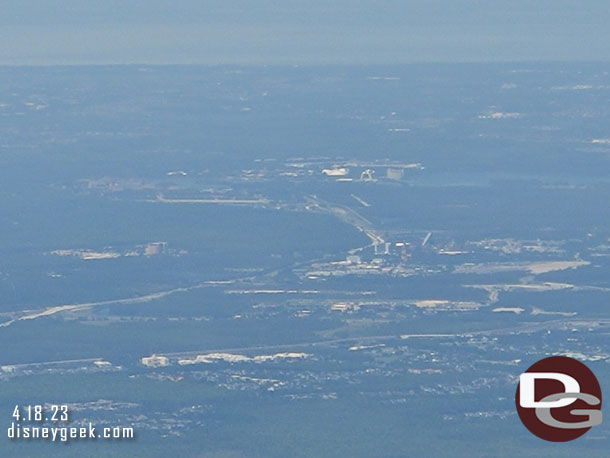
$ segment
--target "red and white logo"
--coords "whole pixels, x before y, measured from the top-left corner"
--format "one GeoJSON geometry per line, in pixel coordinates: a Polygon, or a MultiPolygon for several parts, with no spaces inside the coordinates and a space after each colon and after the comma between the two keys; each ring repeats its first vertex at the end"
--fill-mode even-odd
{"type": "Polygon", "coordinates": [[[520,377],[515,399],[518,414],[525,427],[533,434],[547,441],[560,442],[571,441],[583,435],[592,427],[600,424],[602,420],[601,404],[602,399],[600,386],[595,376],[583,363],[568,357],[556,356],[540,360],[529,368],[520,377]]]}

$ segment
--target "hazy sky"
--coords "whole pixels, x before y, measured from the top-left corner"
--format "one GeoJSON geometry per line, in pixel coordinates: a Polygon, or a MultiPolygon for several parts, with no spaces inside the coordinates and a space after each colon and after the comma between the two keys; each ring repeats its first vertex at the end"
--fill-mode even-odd
{"type": "Polygon", "coordinates": [[[385,0],[218,0],[3,0],[0,4],[0,64],[159,63],[248,64],[371,64],[375,63],[563,60],[568,61],[583,60],[610,61],[610,0],[562,0],[385,0]]]}

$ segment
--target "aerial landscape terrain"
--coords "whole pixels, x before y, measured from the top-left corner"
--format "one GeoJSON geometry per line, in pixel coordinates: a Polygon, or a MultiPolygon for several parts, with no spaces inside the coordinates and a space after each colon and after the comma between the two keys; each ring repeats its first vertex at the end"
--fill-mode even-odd
{"type": "MultiPolygon", "coordinates": [[[[61,443],[4,440],[8,456],[192,456],[210,458],[316,457],[393,458],[408,456],[505,457],[547,456],[548,444],[526,432],[513,406],[519,374],[539,359],[553,355],[570,356],[588,364],[604,389],[610,376],[610,64],[498,63],[323,66],[251,66],[143,65],[0,67],[0,411],[6,431],[16,404],[68,404],[73,424],[133,426],[135,440],[61,443]]],[[[605,422],[577,441],[552,450],[555,456],[602,456],[608,448],[610,422],[605,422]]]]}

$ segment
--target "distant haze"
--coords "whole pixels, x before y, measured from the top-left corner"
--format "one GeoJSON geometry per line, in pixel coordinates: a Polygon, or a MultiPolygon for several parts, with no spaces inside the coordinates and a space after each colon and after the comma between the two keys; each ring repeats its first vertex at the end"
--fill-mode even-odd
{"type": "Polygon", "coordinates": [[[4,0],[0,17],[0,65],[21,64],[113,64],[140,63],[163,64],[384,64],[416,62],[555,61],[610,61],[610,3],[606,0],[593,1],[555,0],[472,1],[454,0],[363,0],[238,0],[201,1],[137,0],[4,0]]]}

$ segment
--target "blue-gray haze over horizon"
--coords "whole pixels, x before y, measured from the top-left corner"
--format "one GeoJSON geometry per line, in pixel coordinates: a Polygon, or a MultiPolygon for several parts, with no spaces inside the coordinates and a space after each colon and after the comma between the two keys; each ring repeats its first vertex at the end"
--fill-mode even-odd
{"type": "Polygon", "coordinates": [[[610,57],[610,28],[606,27],[610,14],[609,2],[599,1],[576,2],[567,0],[517,1],[456,1],[452,0],[326,1],[201,1],[185,0],[173,3],[168,0],[86,2],[74,0],[60,0],[49,2],[39,0],[9,1],[3,2],[0,20],[0,65],[97,64],[264,64],[378,64],[422,62],[555,61],[607,61],[610,57]]]}

